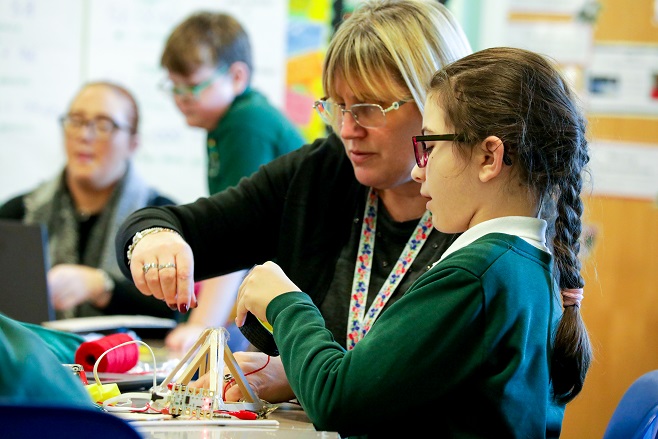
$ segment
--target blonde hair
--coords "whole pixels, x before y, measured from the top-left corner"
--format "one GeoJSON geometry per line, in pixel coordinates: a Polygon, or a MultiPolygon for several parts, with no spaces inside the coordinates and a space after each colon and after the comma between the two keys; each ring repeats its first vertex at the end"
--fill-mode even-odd
{"type": "Polygon", "coordinates": [[[363,3],[340,25],[330,43],[323,67],[323,87],[328,98],[337,96],[335,78],[341,78],[361,101],[387,102],[405,98],[413,98],[422,113],[424,106],[427,87],[433,74],[447,64],[471,53],[471,47],[460,25],[446,7],[434,0],[371,0],[363,3]]]}

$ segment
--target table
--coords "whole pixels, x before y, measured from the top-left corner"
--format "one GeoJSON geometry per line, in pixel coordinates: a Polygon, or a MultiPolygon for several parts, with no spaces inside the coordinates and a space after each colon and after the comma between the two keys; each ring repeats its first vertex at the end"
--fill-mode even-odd
{"type": "MultiPolygon", "coordinates": [[[[278,408],[269,414],[266,419],[278,421],[279,426],[249,425],[228,425],[224,426],[208,425],[200,421],[198,425],[194,425],[194,421],[182,425],[176,421],[153,421],[145,423],[132,422],[136,429],[147,439],[221,439],[262,438],[329,439],[341,439],[337,432],[330,432],[316,431],[313,425],[299,405],[290,403],[277,404],[278,408]]],[[[203,362],[207,362],[209,358],[215,356],[218,364],[223,364],[224,359],[228,358],[225,351],[223,359],[214,346],[222,343],[223,339],[214,340],[211,344],[207,336],[211,336],[215,329],[208,329],[206,334],[200,338],[190,352],[205,352],[206,358],[203,362]]],[[[178,355],[167,351],[163,346],[162,340],[150,340],[146,343],[151,347],[159,365],[170,360],[179,361],[178,355]]],[[[151,359],[151,352],[140,350],[140,360],[148,363],[151,359]]],[[[190,357],[187,352],[180,361],[184,361],[184,357],[190,357]]]]}
{"type": "Polygon", "coordinates": [[[337,432],[330,432],[316,431],[302,409],[294,404],[281,404],[276,410],[268,415],[267,419],[279,421],[279,426],[210,426],[206,425],[192,426],[177,426],[172,422],[152,423],[148,426],[141,424],[136,427],[146,439],[217,439],[268,438],[321,439],[341,439],[337,432]]]}

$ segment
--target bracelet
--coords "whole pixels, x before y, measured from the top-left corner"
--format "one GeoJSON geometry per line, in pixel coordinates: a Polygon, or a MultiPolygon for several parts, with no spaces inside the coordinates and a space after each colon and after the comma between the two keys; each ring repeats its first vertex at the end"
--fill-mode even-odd
{"type": "Polygon", "coordinates": [[[135,247],[140,240],[146,236],[150,234],[162,232],[172,232],[180,236],[178,232],[172,229],[160,227],[152,227],[154,228],[149,228],[138,232],[134,235],[131,243],[128,248],[127,253],[127,260],[129,265],[131,262],[132,254],[135,247]]]}

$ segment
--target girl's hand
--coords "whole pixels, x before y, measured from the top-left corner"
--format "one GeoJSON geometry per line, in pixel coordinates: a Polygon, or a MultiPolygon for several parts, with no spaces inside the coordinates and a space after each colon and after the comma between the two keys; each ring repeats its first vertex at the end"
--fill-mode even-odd
{"type": "Polygon", "coordinates": [[[280,267],[274,262],[269,261],[263,264],[255,266],[244,279],[238,291],[238,298],[236,320],[237,327],[241,327],[244,323],[246,318],[247,312],[251,312],[262,322],[268,323],[266,319],[266,310],[269,303],[276,297],[286,293],[300,290],[286,275],[280,267]]]}

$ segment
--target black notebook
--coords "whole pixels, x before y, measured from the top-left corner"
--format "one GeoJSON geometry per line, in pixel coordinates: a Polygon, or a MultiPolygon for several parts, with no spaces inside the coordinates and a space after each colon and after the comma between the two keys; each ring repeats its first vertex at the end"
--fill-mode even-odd
{"type": "Polygon", "coordinates": [[[0,312],[14,319],[24,322],[39,324],[55,319],[55,313],[49,299],[47,280],[47,270],[49,266],[47,232],[44,226],[25,224],[19,221],[5,220],[0,220],[0,312]]]}

